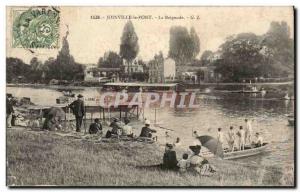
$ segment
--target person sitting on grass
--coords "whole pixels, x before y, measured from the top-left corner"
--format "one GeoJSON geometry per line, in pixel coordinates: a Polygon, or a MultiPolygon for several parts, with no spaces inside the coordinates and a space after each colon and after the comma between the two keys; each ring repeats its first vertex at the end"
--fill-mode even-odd
{"type": "Polygon", "coordinates": [[[124,136],[131,137],[132,139],[133,135],[133,131],[131,126],[127,124],[131,123],[129,122],[131,121],[127,118],[125,118],[124,122],[125,124],[122,128],[122,135],[124,136]]]}
{"type": "Polygon", "coordinates": [[[165,152],[163,156],[163,168],[166,169],[174,169],[178,168],[177,165],[178,162],[176,156],[176,152],[175,152],[172,144],[167,143],[166,146],[165,152]]]}
{"type": "Polygon", "coordinates": [[[95,134],[99,133],[102,134],[102,126],[99,119],[97,118],[93,121],[95,122],[91,124],[89,128],[89,134],[95,134]]]}
{"type": "Polygon", "coordinates": [[[156,130],[150,128],[150,121],[148,120],[145,121],[145,125],[142,129],[141,132],[140,137],[152,138],[152,133],[156,133],[156,130]]]}
{"type": "Polygon", "coordinates": [[[179,171],[182,173],[186,172],[188,167],[189,167],[189,162],[187,161],[188,159],[188,154],[186,153],[184,153],[181,160],[178,161],[177,166],[179,167],[179,171]]]}
{"type": "Polygon", "coordinates": [[[208,161],[200,155],[201,147],[200,145],[197,145],[193,146],[189,146],[190,150],[194,153],[193,154],[188,161],[189,165],[190,165],[189,170],[197,174],[199,174],[202,176],[211,176],[215,171],[216,173],[216,169],[214,166],[210,165],[208,161]]]}

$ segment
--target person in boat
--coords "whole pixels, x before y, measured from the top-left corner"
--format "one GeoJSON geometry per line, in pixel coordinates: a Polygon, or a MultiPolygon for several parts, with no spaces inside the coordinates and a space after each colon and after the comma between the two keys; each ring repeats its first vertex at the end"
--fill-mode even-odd
{"type": "Polygon", "coordinates": [[[145,125],[142,129],[141,132],[140,137],[143,137],[152,138],[152,133],[156,133],[156,130],[150,128],[150,121],[148,120],[145,121],[145,125]]]}
{"type": "Polygon", "coordinates": [[[235,136],[235,132],[233,126],[230,126],[230,128],[228,132],[228,142],[229,150],[234,151],[235,139],[236,139],[235,136]]]}
{"type": "Polygon", "coordinates": [[[85,108],[84,103],[82,98],[84,97],[80,94],[77,96],[77,100],[73,101],[69,106],[71,108],[76,119],[76,132],[80,132],[81,131],[81,127],[84,115],[85,115],[85,108]]]}
{"type": "Polygon", "coordinates": [[[131,126],[127,124],[131,123],[129,122],[131,121],[127,118],[125,118],[124,122],[125,124],[122,128],[122,135],[124,136],[131,137],[132,139],[133,135],[133,131],[131,126]]]}
{"type": "Polygon", "coordinates": [[[187,171],[187,169],[189,166],[188,158],[188,154],[186,153],[185,152],[182,156],[182,159],[178,161],[177,165],[179,168],[179,172],[183,173],[187,171]]]}
{"type": "Polygon", "coordinates": [[[97,117],[94,121],[95,122],[91,124],[89,128],[89,134],[95,134],[99,133],[102,134],[102,126],[100,121],[97,117]]]}
{"type": "Polygon", "coordinates": [[[261,147],[263,144],[263,139],[261,135],[257,132],[255,135],[255,140],[252,144],[255,146],[253,147],[261,147]]]}
{"type": "Polygon", "coordinates": [[[238,138],[238,142],[239,150],[244,150],[245,146],[245,129],[244,131],[243,126],[240,126],[239,131],[237,133],[238,138]]]}
{"type": "Polygon", "coordinates": [[[176,169],[177,167],[177,163],[178,163],[175,150],[174,151],[174,146],[171,144],[167,143],[165,149],[165,151],[163,157],[163,168],[166,169],[176,169]]]}
{"type": "Polygon", "coordinates": [[[253,132],[251,120],[245,119],[246,126],[245,135],[245,144],[247,143],[251,144],[252,142],[253,132]]]}
{"type": "Polygon", "coordinates": [[[201,146],[199,145],[195,145],[193,146],[189,146],[189,148],[193,153],[189,159],[188,160],[189,167],[188,170],[197,174],[199,174],[202,176],[211,176],[215,171],[216,173],[216,169],[214,166],[210,165],[208,161],[200,155],[201,150],[201,146]]]}
{"type": "Polygon", "coordinates": [[[224,135],[222,131],[222,128],[218,128],[217,139],[220,145],[221,143],[221,146],[224,142],[224,135]]]}

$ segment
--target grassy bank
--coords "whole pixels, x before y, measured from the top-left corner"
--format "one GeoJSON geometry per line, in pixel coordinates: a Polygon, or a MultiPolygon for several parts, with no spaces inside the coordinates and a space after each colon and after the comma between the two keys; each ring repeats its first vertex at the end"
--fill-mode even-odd
{"type": "Polygon", "coordinates": [[[59,136],[52,133],[27,131],[23,130],[7,130],[7,163],[8,185],[63,185],[70,186],[74,185],[91,186],[221,186],[219,185],[240,186],[277,185],[292,185],[293,178],[286,177],[279,168],[271,167],[265,167],[265,169],[252,165],[238,164],[237,162],[212,159],[211,162],[218,168],[218,172],[214,176],[208,177],[202,177],[189,174],[181,174],[176,172],[159,170],[148,168],[141,168],[141,166],[147,166],[161,163],[163,152],[156,144],[149,144],[134,142],[127,142],[123,141],[111,143],[102,143],[96,144],[90,141],[78,140],[59,136]]]}

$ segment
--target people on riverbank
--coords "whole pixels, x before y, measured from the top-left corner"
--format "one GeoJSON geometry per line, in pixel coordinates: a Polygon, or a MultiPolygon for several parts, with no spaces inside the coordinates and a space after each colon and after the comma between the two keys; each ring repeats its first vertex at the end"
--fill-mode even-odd
{"type": "Polygon", "coordinates": [[[100,121],[101,120],[97,118],[93,121],[95,122],[91,124],[89,128],[89,134],[102,134],[102,125],[100,121]]]}
{"type": "Polygon", "coordinates": [[[150,128],[150,122],[151,121],[147,120],[145,121],[145,125],[142,129],[140,135],[140,137],[143,137],[152,138],[152,133],[156,133],[156,130],[150,128]]]}
{"type": "Polygon", "coordinates": [[[177,165],[179,168],[179,172],[183,173],[186,172],[188,167],[190,166],[188,160],[188,155],[189,154],[185,153],[182,155],[182,159],[178,161],[177,165]]]}
{"type": "Polygon", "coordinates": [[[129,122],[131,121],[127,118],[125,118],[124,122],[125,124],[126,125],[122,126],[122,135],[124,136],[131,137],[132,139],[133,135],[133,130],[131,126],[127,124],[131,123],[129,122]]]}
{"type": "Polygon", "coordinates": [[[68,106],[71,108],[76,119],[76,132],[81,132],[81,129],[83,118],[85,114],[85,108],[83,98],[82,100],[83,96],[80,94],[78,94],[77,98],[78,99],[74,101],[68,106]]]}
{"type": "Polygon", "coordinates": [[[210,165],[208,161],[200,155],[201,150],[201,146],[200,145],[197,145],[193,146],[189,146],[189,148],[193,153],[193,155],[188,159],[189,169],[191,171],[202,176],[211,176],[215,171],[216,173],[216,169],[214,166],[210,165]]]}
{"type": "Polygon", "coordinates": [[[14,111],[13,104],[14,106],[13,102],[13,98],[12,94],[7,94],[6,97],[6,120],[7,128],[11,128],[12,126],[11,121],[12,123],[12,118],[14,111]]]}
{"type": "Polygon", "coordinates": [[[176,169],[177,167],[177,163],[178,163],[175,150],[174,151],[174,146],[171,144],[167,143],[166,146],[165,151],[163,157],[163,168],[166,169],[176,169]]]}

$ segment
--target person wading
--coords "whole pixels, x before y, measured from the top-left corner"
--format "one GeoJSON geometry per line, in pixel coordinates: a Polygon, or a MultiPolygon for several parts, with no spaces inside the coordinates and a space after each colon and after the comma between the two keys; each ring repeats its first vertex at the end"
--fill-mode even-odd
{"type": "Polygon", "coordinates": [[[82,99],[83,97],[80,93],[77,97],[78,99],[72,102],[69,106],[71,108],[76,119],[76,132],[80,132],[81,131],[81,127],[84,115],[85,115],[85,108],[83,99],[82,99]]]}

